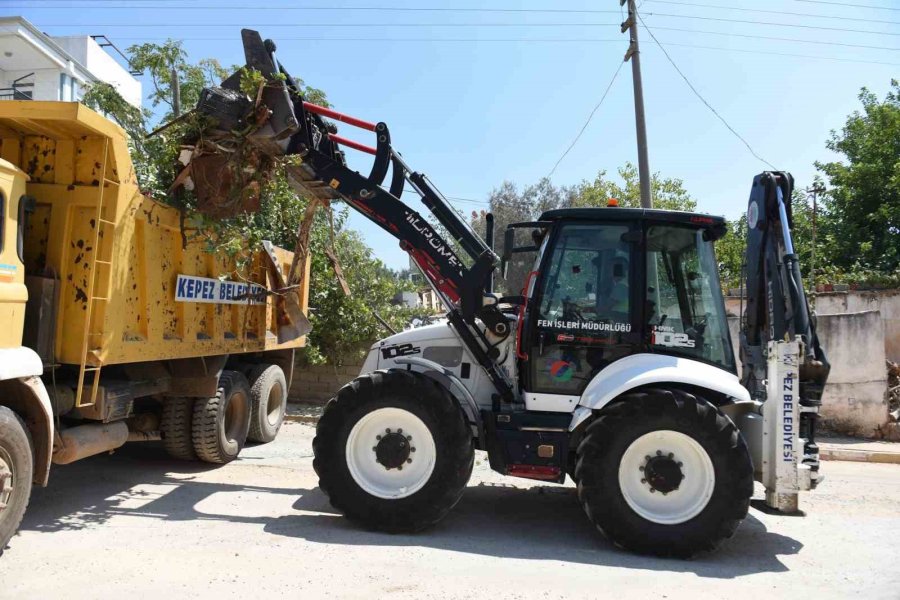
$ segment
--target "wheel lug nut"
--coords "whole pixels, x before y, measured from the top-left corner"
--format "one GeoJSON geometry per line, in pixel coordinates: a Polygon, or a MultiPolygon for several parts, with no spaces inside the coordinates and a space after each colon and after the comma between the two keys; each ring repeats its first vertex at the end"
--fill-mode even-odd
{"type": "Polygon", "coordinates": [[[650,491],[651,493],[655,493],[656,491],[656,489],[652,487],[651,486],[650,491]]]}
{"type": "Polygon", "coordinates": [[[669,492],[662,492],[662,493],[665,497],[668,493],[669,492]]]}
{"type": "Polygon", "coordinates": [[[682,467],[683,465],[683,463],[681,462],[677,462],[677,466],[679,467],[682,467]]]}
{"type": "Polygon", "coordinates": [[[381,440],[382,438],[382,436],[380,435],[376,435],[376,440],[381,440]]]}
{"type": "Polygon", "coordinates": [[[377,447],[373,447],[372,450],[373,452],[377,452],[377,447]]]}
{"type": "Polygon", "coordinates": [[[415,447],[411,447],[411,452],[415,452],[416,450],[416,448],[415,447]]]}
{"type": "Polygon", "coordinates": [[[412,462],[412,459],[410,458],[408,458],[406,462],[408,463],[408,464],[412,462]]]}
{"type": "Polygon", "coordinates": [[[658,456],[662,456],[662,451],[658,450],[656,452],[657,457],[658,456]]]}
{"type": "Polygon", "coordinates": [[[386,428],[386,433],[390,434],[391,432],[390,428],[386,428]]]}
{"type": "Polygon", "coordinates": [[[644,466],[640,466],[639,469],[640,471],[644,471],[645,469],[645,467],[644,466]]]}
{"type": "Polygon", "coordinates": [[[641,481],[641,483],[647,483],[647,480],[644,478],[642,478],[641,481]]]}
{"type": "Polygon", "coordinates": [[[673,453],[669,453],[668,456],[669,459],[673,459],[674,455],[673,453]]]}
{"type": "Polygon", "coordinates": [[[403,431],[402,428],[398,428],[397,432],[398,434],[402,434],[403,431]]]}
{"type": "Polygon", "coordinates": [[[651,458],[650,454],[649,456],[648,454],[646,457],[645,455],[645,460],[649,461],[651,458]]]}
{"type": "Polygon", "coordinates": [[[407,438],[407,440],[411,441],[412,440],[412,436],[410,435],[408,435],[407,438]]]}
{"type": "Polygon", "coordinates": [[[398,470],[402,470],[403,468],[402,464],[401,466],[400,464],[397,468],[398,470]]]}

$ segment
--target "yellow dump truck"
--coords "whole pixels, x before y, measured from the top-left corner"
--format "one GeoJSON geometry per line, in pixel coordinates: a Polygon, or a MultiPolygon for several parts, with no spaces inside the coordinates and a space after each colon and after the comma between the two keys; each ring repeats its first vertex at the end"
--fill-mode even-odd
{"type": "Polygon", "coordinates": [[[308,276],[288,294],[284,280],[294,255],[267,243],[239,273],[230,258],[205,252],[203,242],[184,236],[179,211],[140,193],[122,128],[78,103],[23,101],[4,101],[0,103],[0,552],[19,525],[33,484],[46,485],[51,463],[64,464],[135,441],[160,440],[173,457],[223,463],[235,458],[247,440],[270,442],[281,427],[292,370],[294,349],[305,344],[308,276]]]}

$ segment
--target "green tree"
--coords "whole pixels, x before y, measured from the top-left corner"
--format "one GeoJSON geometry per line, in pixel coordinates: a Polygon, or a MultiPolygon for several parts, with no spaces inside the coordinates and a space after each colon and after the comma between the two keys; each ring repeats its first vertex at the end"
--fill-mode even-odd
{"type": "Polygon", "coordinates": [[[883,101],[864,87],[858,95],[863,109],[850,114],[841,132],[833,131],[826,145],[828,149],[843,155],[842,161],[817,162],[815,166],[827,176],[829,188],[825,195],[825,212],[822,225],[824,236],[820,237],[829,263],[844,270],[864,270],[896,273],[900,268],[900,83],[892,79],[890,90],[883,101]]]}
{"type": "MultiPolygon", "coordinates": [[[[493,189],[488,199],[490,212],[494,215],[495,225],[495,252],[501,256],[505,249],[504,233],[509,223],[537,220],[544,211],[570,205],[574,202],[574,192],[572,188],[554,186],[548,178],[543,178],[535,184],[527,186],[520,192],[515,184],[504,180],[499,188],[493,189]]],[[[502,278],[498,274],[495,278],[495,289],[509,295],[520,293],[528,272],[532,267],[536,253],[520,253],[512,256],[508,266],[507,278],[502,278]]],[[[484,211],[472,214],[472,227],[479,235],[483,235],[485,231],[484,211]]],[[[515,244],[519,247],[533,243],[528,239],[530,229],[516,230],[515,244]]]]}
{"type": "MultiPolygon", "coordinates": [[[[640,207],[640,181],[637,167],[629,161],[617,170],[621,183],[608,179],[606,170],[598,172],[593,181],[583,181],[575,188],[575,200],[572,206],[583,207],[605,207],[611,198],[617,199],[621,207],[640,207]]],[[[696,202],[685,189],[681,179],[675,178],[661,177],[658,172],[651,175],[652,200],[654,208],[670,210],[692,211],[696,209],[696,202]]]]}

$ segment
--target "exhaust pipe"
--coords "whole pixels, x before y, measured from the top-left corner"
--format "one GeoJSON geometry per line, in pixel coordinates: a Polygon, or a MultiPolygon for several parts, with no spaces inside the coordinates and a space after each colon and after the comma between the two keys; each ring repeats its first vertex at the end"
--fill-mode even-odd
{"type": "Polygon", "coordinates": [[[129,437],[129,432],[126,423],[121,421],[107,424],[93,424],[83,425],[61,430],[55,444],[52,459],[53,464],[67,464],[94,455],[113,450],[125,444],[129,437]]]}

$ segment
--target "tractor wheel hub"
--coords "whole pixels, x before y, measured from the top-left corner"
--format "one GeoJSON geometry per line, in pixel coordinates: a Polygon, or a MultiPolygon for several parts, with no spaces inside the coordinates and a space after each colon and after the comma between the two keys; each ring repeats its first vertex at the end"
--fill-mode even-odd
{"type": "Polygon", "coordinates": [[[684,477],[681,468],[681,464],[675,460],[672,454],[667,455],[658,453],[657,455],[650,458],[644,467],[644,478],[651,489],[666,494],[678,489],[684,477]]]}
{"type": "Polygon", "coordinates": [[[409,460],[411,451],[410,436],[405,435],[400,432],[391,432],[381,436],[375,447],[376,461],[388,470],[397,468],[400,469],[409,460]]]}

